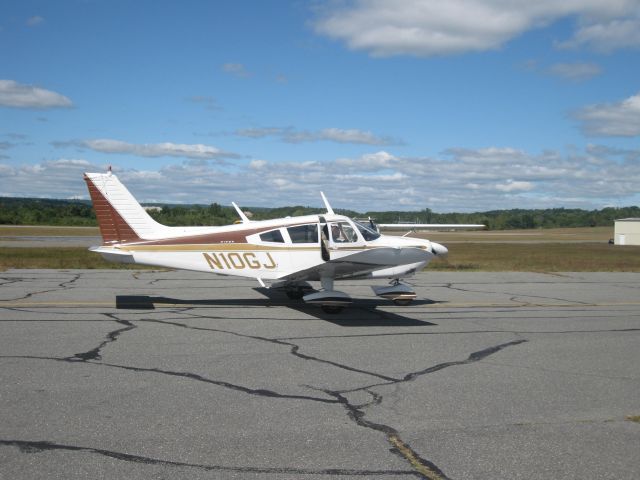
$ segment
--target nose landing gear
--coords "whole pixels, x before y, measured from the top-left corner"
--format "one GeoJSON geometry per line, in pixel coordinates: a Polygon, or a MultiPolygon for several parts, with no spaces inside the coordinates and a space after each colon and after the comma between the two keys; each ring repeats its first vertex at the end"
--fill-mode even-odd
{"type": "Polygon", "coordinates": [[[397,306],[404,306],[408,305],[416,298],[416,294],[413,290],[411,286],[401,283],[399,279],[394,279],[389,286],[371,286],[372,289],[376,295],[386,299],[392,300],[397,306]]]}

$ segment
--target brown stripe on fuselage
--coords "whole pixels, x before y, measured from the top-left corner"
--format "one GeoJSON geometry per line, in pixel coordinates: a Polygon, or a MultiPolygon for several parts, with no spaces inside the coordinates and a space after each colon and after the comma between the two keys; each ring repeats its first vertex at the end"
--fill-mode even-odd
{"type": "MultiPolygon", "coordinates": [[[[313,222],[302,222],[300,223],[290,224],[279,226],[275,225],[260,227],[262,228],[252,227],[248,227],[244,229],[229,231],[215,232],[203,234],[184,236],[172,238],[166,238],[155,240],[140,240],[136,245],[158,246],[169,245],[196,245],[227,244],[247,244],[247,236],[284,227],[288,227],[308,224],[313,222]]],[[[275,249],[286,246],[284,243],[272,243],[275,249]]]]}
{"type": "Polygon", "coordinates": [[[244,243],[192,244],[169,244],[163,245],[144,243],[124,244],[120,249],[124,251],[141,252],[187,252],[194,251],[199,252],[203,251],[226,252],[247,252],[262,251],[269,252],[292,251],[314,251],[319,249],[319,245],[311,246],[294,246],[290,244],[268,245],[270,246],[244,243]]]}

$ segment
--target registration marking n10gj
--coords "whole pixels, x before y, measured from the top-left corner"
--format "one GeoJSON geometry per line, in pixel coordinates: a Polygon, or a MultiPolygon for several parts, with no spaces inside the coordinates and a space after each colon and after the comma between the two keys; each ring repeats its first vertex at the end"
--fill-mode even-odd
{"type": "Polygon", "coordinates": [[[274,269],[278,266],[269,252],[260,252],[256,253],[252,252],[210,253],[203,252],[203,256],[212,270],[233,270],[231,269],[239,270],[248,268],[251,269],[274,269]]]}

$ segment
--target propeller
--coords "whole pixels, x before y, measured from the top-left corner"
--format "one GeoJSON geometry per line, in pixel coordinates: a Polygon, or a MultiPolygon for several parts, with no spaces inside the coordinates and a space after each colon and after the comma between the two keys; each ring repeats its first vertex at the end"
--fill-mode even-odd
{"type": "Polygon", "coordinates": [[[369,224],[372,230],[379,233],[379,229],[378,227],[370,216],[368,217],[369,223],[369,224]]]}

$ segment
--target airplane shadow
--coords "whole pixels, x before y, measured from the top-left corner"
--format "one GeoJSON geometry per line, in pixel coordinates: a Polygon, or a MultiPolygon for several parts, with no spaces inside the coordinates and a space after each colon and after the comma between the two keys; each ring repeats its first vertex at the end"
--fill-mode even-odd
{"type": "MultiPolygon", "coordinates": [[[[162,296],[134,295],[116,295],[116,308],[134,310],[154,310],[156,304],[194,306],[225,306],[241,308],[246,307],[267,306],[271,307],[278,306],[290,308],[310,316],[344,327],[407,326],[417,327],[422,326],[433,326],[438,325],[427,321],[411,318],[377,308],[392,305],[388,300],[368,299],[356,300],[353,304],[337,314],[330,314],[323,312],[319,306],[306,304],[301,300],[290,300],[284,293],[262,288],[253,289],[265,296],[268,300],[258,298],[252,299],[204,299],[192,300],[171,298],[162,296]]],[[[410,306],[405,307],[410,314],[411,306],[433,304],[437,302],[429,300],[414,300],[410,306]]]]}

